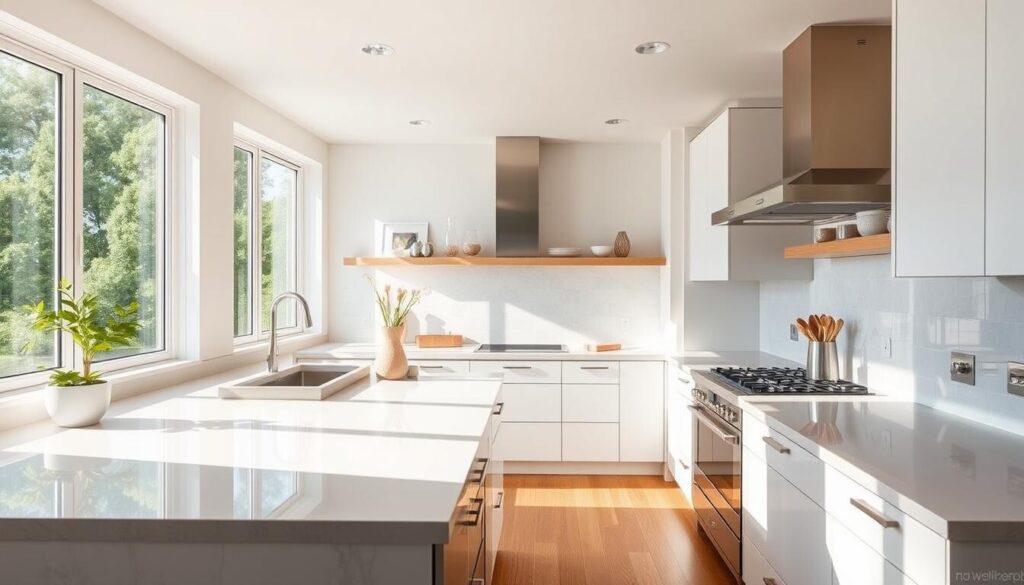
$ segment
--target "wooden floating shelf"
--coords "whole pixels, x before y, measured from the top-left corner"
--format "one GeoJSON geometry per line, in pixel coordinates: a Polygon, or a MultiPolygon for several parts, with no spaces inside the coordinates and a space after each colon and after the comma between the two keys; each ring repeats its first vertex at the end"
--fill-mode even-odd
{"type": "Polygon", "coordinates": [[[387,266],[663,266],[667,263],[665,257],[611,257],[607,258],[589,257],[564,258],[548,257],[468,257],[464,256],[454,257],[435,256],[426,258],[366,257],[345,257],[342,265],[351,266],[382,267],[387,266]]]}
{"type": "Polygon", "coordinates": [[[784,258],[791,259],[836,258],[890,254],[891,250],[891,234],[886,233],[877,235],[859,237],[816,244],[810,244],[787,247],[784,251],[784,258]]]}

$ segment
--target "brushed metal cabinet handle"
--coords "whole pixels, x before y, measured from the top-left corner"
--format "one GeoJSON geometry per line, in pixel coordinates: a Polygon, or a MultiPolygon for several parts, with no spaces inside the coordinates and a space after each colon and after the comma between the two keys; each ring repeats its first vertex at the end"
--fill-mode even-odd
{"type": "Polygon", "coordinates": [[[776,579],[769,577],[764,577],[763,580],[764,585],[778,585],[778,583],[776,579]]]}
{"type": "Polygon", "coordinates": [[[607,366],[580,366],[581,371],[582,370],[607,370],[610,368],[607,366]]]}
{"type": "Polygon", "coordinates": [[[769,436],[763,436],[762,438],[763,442],[781,454],[790,454],[791,450],[775,439],[769,436]]]}
{"type": "Polygon", "coordinates": [[[446,367],[442,365],[441,365],[419,365],[418,367],[422,369],[442,369],[446,367]]]}
{"type": "Polygon", "coordinates": [[[474,518],[471,520],[460,521],[460,524],[466,526],[475,526],[479,524],[483,509],[484,499],[482,498],[471,498],[470,503],[478,505],[478,508],[474,510],[469,510],[465,513],[474,518]]]}
{"type": "Polygon", "coordinates": [[[496,403],[497,409],[491,413],[494,415],[500,415],[502,414],[505,403],[503,402],[500,402],[496,403]]]}
{"type": "Polygon", "coordinates": [[[502,491],[497,493],[497,501],[494,506],[495,509],[499,509],[501,508],[503,504],[504,492],[502,491]]]}
{"type": "Polygon", "coordinates": [[[486,475],[486,470],[488,465],[489,459],[487,458],[478,458],[477,462],[482,464],[481,468],[472,471],[471,473],[477,475],[469,480],[473,483],[481,483],[486,475]]]}
{"type": "Polygon", "coordinates": [[[502,366],[502,369],[511,370],[527,370],[532,369],[532,366],[502,366]]]}
{"type": "Polygon", "coordinates": [[[884,528],[898,528],[900,524],[898,521],[888,518],[882,513],[876,510],[863,500],[855,498],[851,498],[850,503],[855,507],[884,528]]]}
{"type": "Polygon", "coordinates": [[[681,459],[677,459],[678,462],[680,466],[682,466],[684,470],[689,470],[690,466],[687,464],[681,459]]]}

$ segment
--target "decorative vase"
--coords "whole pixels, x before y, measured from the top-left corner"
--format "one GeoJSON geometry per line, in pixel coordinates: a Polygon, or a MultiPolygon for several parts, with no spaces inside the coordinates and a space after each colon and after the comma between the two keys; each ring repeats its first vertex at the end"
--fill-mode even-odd
{"type": "Polygon", "coordinates": [[[405,378],[409,370],[408,361],[402,344],[405,334],[405,325],[394,327],[382,327],[382,341],[379,348],[374,366],[376,374],[381,378],[389,380],[396,380],[405,378]]]}
{"type": "Polygon", "coordinates": [[[614,242],[614,254],[618,257],[627,257],[630,251],[630,241],[626,232],[624,231],[619,231],[614,242]]]}
{"type": "Polygon", "coordinates": [[[111,401],[111,387],[110,382],[106,381],[101,383],[82,386],[61,387],[49,385],[44,388],[44,403],[46,410],[53,421],[59,426],[67,428],[74,428],[90,426],[99,422],[105,414],[111,401]]]}

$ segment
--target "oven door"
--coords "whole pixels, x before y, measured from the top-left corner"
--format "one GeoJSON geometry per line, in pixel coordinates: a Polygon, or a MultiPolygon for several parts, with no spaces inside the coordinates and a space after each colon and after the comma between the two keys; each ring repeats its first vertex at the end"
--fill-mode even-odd
{"type": "Polygon", "coordinates": [[[691,405],[695,431],[694,460],[694,485],[700,490],[707,501],[721,517],[738,540],[741,533],[741,432],[727,423],[715,414],[700,405],[691,405]]]}

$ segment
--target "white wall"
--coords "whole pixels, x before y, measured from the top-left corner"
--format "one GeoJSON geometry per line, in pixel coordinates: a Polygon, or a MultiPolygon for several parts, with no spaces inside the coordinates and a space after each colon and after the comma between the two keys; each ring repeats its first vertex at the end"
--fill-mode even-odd
{"type": "MultiPolygon", "coordinates": [[[[114,77],[131,76],[140,84],[150,86],[182,107],[193,135],[187,138],[193,147],[184,162],[191,176],[182,176],[195,205],[186,210],[181,222],[189,228],[176,252],[188,254],[181,267],[188,277],[185,335],[189,342],[182,348],[186,357],[205,360],[230,355],[234,351],[232,323],[232,142],[236,123],[286,146],[309,162],[323,166],[306,178],[310,187],[322,181],[327,161],[327,145],[315,135],[288,120],[191,61],[88,0],[4,0],[0,23],[32,46],[50,45],[55,53],[69,55],[98,73],[114,77]]],[[[313,202],[313,207],[322,209],[322,202],[313,202]]],[[[323,265],[311,267],[319,274],[323,265]]],[[[322,291],[309,291],[319,298],[322,291]]]]}
{"type": "MultiPolygon", "coordinates": [[[[561,342],[575,344],[601,340],[650,345],[660,341],[659,268],[483,268],[434,267],[374,270],[380,279],[408,286],[429,287],[432,292],[416,311],[409,333],[451,330],[481,342],[561,342]]],[[[340,341],[369,341],[376,336],[376,318],[368,285],[363,278],[370,270],[340,267],[344,256],[372,254],[375,220],[430,222],[430,237],[436,247],[443,242],[446,217],[455,215],[460,231],[472,227],[480,232],[486,254],[494,254],[494,144],[434,145],[339,145],[331,148],[331,184],[329,205],[331,338],[340,341]]],[[[541,241],[582,246],[611,241],[619,228],[630,231],[635,254],[660,254],[659,145],[541,144],[541,241]],[[577,214],[576,206],[591,207],[577,214]]]]}
{"type": "Polygon", "coordinates": [[[889,256],[815,261],[815,279],[809,283],[775,281],[762,283],[760,295],[760,349],[801,362],[805,359],[806,343],[789,341],[788,326],[797,316],[825,312],[842,318],[848,323],[839,341],[842,374],[877,391],[910,399],[1019,433],[1024,433],[1024,398],[1009,395],[1006,390],[1006,361],[1024,359],[1024,278],[892,278],[889,256]],[[978,355],[977,385],[973,387],[949,381],[949,354],[952,349],[978,355]],[[892,338],[892,358],[886,357],[881,349],[883,340],[892,338]]]}

